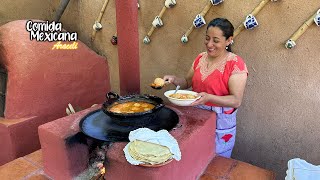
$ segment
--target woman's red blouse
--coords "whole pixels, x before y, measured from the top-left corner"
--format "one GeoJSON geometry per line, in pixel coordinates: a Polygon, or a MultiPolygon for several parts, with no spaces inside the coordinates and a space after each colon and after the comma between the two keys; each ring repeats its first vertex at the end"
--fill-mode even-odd
{"type": "MultiPolygon", "coordinates": [[[[215,95],[222,96],[229,95],[228,81],[231,76],[235,74],[245,73],[249,74],[245,63],[241,57],[235,54],[230,52],[225,59],[212,65],[208,68],[207,53],[205,52],[200,54],[199,54],[193,63],[194,74],[192,80],[192,87],[193,91],[198,92],[204,92],[215,95]]],[[[217,106],[211,103],[205,104],[211,106],[217,106]]]]}

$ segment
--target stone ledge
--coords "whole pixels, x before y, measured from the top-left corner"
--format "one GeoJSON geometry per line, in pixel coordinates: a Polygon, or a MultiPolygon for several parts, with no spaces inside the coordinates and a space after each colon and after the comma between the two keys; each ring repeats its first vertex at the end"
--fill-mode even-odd
{"type": "Polygon", "coordinates": [[[232,180],[275,180],[276,176],[274,172],[243,162],[236,160],[217,156],[212,160],[203,174],[200,179],[201,180],[221,180],[225,179],[232,180]]]}

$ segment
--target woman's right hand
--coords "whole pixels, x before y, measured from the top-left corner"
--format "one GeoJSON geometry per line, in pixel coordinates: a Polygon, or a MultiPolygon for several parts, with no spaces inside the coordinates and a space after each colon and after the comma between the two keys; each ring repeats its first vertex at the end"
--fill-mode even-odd
{"type": "Polygon", "coordinates": [[[165,75],[163,78],[165,82],[171,83],[175,85],[176,85],[175,82],[175,80],[178,78],[176,76],[172,75],[165,75]]]}

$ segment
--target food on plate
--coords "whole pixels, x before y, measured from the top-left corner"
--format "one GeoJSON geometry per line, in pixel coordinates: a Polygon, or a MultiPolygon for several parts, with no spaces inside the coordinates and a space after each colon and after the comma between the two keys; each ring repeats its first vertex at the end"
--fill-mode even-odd
{"type": "Polygon", "coordinates": [[[114,113],[134,113],[145,112],[150,110],[154,108],[156,106],[152,104],[147,102],[136,102],[128,101],[130,102],[120,103],[115,105],[110,108],[110,111],[114,113]]]}
{"type": "Polygon", "coordinates": [[[174,98],[179,99],[195,99],[199,96],[190,94],[182,93],[174,93],[176,94],[172,94],[168,96],[174,98]]]}
{"type": "Polygon", "coordinates": [[[181,106],[191,106],[192,103],[201,98],[200,94],[197,93],[197,92],[186,90],[179,90],[175,93],[174,94],[175,90],[168,90],[170,91],[166,91],[164,94],[168,99],[170,102],[176,105],[181,106]]]}
{"type": "Polygon", "coordinates": [[[140,161],[144,163],[153,165],[156,164],[160,164],[165,162],[172,158],[173,155],[168,147],[153,143],[137,140],[133,140],[135,141],[130,142],[128,149],[130,156],[136,160],[140,161]]]}

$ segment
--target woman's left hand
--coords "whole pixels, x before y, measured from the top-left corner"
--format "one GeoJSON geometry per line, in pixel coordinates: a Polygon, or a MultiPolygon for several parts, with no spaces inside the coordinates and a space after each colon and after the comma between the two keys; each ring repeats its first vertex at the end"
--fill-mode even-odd
{"type": "Polygon", "coordinates": [[[200,98],[194,102],[189,105],[194,106],[207,103],[209,100],[209,98],[210,94],[203,92],[199,93],[198,92],[198,96],[201,96],[201,98],[200,98]]]}

